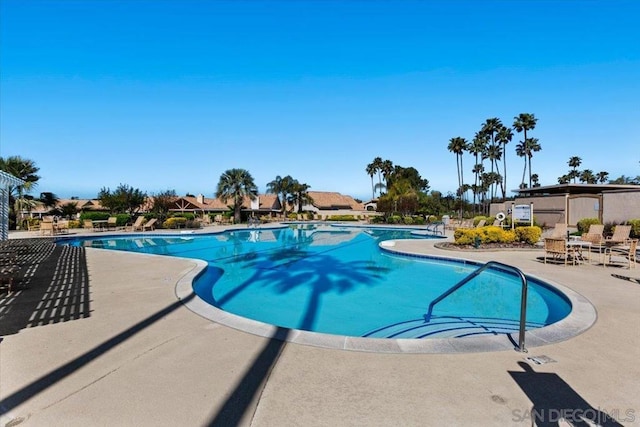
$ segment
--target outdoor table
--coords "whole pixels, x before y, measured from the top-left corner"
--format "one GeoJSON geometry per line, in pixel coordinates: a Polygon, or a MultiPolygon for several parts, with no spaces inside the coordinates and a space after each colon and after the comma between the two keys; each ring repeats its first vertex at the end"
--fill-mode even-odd
{"type": "Polygon", "coordinates": [[[570,248],[572,254],[576,260],[584,262],[585,260],[582,250],[587,247],[587,252],[588,256],[587,259],[590,265],[591,263],[591,258],[590,256],[592,243],[587,241],[574,240],[567,242],[567,247],[570,248]]]}

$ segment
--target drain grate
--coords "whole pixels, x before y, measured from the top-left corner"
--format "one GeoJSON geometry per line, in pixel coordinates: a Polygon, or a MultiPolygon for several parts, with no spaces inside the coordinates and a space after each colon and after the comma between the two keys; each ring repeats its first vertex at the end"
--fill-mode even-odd
{"type": "Polygon", "coordinates": [[[526,357],[525,360],[536,365],[539,365],[556,362],[556,360],[550,358],[550,357],[543,355],[539,356],[534,356],[526,357]]]}

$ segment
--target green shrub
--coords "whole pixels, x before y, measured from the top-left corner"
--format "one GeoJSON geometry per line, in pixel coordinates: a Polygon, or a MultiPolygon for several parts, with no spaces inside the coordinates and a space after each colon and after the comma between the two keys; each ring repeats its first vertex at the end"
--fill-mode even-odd
{"type": "Polygon", "coordinates": [[[297,214],[295,213],[289,213],[287,216],[288,219],[291,220],[297,220],[297,214]]]}
{"type": "Polygon", "coordinates": [[[374,224],[378,224],[386,222],[384,218],[385,217],[376,215],[377,216],[371,216],[369,217],[370,221],[370,223],[374,224]]]}
{"type": "Polygon", "coordinates": [[[117,219],[116,226],[121,227],[125,226],[126,224],[130,222],[131,218],[132,217],[128,214],[118,214],[114,215],[117,219]]]}
{"type": "Polygon", "coordinates": [[[515,228],[516,240],[521,242],[525,242],[532,245],[539,241],[542,234],[541,228],[536,226],[529,226],[527,227],[519,227],[515,228]]]}
{"type": "Polygon", "coordinates": [[[330,221],[357,221],[357,219],[353,216],[355,215],[332,215],[328,217],[329,222],[330,221]]]}
{"type": "Polygon", "coordinates": [[[172,217],[165,220],[162,224],[164,228],[172,229],[181,228],[185,228],[187,223],[187,218],[181,217],[172,217]]]}
{"type": "Polygon", "coordinates": [[[414,222],[413,218],[410,216],[407,216],[403,217],[403,223],[406,225],[412,225],[414,222]]]}
{"type": "Polygon", "coordinates": [[[70,220],[69,223],[69,228],[72,229],[77,228],[81,228],[81,222],[78,220],[70,220]]]}
{"type": "Polygon", "coordinates": [[[421,216],[414,216],[413,219],[413,224],[418,225],[423,225],[426,223],[425,219],[421,216]]]}
{"type": "Polygon", "coordinates": [[[598,218],[583,218],[577,222],[577,227],[580,234],[586,233],[588,231],[591,224],[601,224],[601,223],[598,218]]]}
{"type": "Polygon", "coordinates": [[[85,220],[107,220],[111,215],[110,213],[106,212],[100,212],[88,211],[86,212],[82,212],[80,215],[80,221],[82,222],[85,220]]]}
{"type": "Polygon", "coordinates": [[[626,222],[632,226],[631,233],[631,237],[634,238],[640,238],[640,219],[632,219],[626,222]]]}
{"type": "Polygon", "coordinates": [[[171,217],[184,218],[191,221],[195,220],[195,214],[187,212],[185,213],[173,213],[171,216],[171,217]]]}
{"type": "Polygon", "coordinates": [[[402,217],[398,215],[392,215],[388,217],[387,222],[387,223],[392,224],[398,224],[402,222],[402,217]]]}

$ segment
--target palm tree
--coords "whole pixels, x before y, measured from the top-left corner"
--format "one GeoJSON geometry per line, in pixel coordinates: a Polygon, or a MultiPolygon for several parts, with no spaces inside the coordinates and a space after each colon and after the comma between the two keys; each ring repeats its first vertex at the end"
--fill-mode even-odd
{"type": "MultiPolygon", "coordinates": [[[[456,154],[456,158],[458,181],[458,189],[462,188],[464,183],[463,176],[463,165],[462,156],[468,145],[467,141],[461,137],[455,137],[451,138],[448,146],[448,150],[456,154]]],[[[462,204],[461,203],[460,212],[460,220],[462,217],[462,204]]],[[[460,194],[461,202],[462,198],[463,194],[460,194]]]]}
{"type": "Polygon", "coordinates": [[[573,168],[570,174],[570,176],[574,179],[574,183],[575,183],[575,179],[579,176],[577,169],[581,164],[582,163],[582,159],[580,157],[576,156],[571,156],[568,162],[568,165],[573,168]]]}
{"type": "MultiPolygon", "coordinates": [[[[487,150],[487,157],[492,163],[492,167],[495,163],[495,172],[493,170],[493,166],[491,173],[495,173],[495,174],[500,175],[499,166],[498,168],[498,163],[502,156],[502,152],[501,148],[497,145],[490,145],[487,150]]],[[[491,190],[491,200],[493,201],[495,194],[495,187],[498,183],[498,181],[494,181],[491,190]]],[[[502,179],[499,181],[502,182],[502,179]]]]}
{"type": "Polygon", "coordinates": [[[389,178],[393,172],[394,168],[393,163],[389,160],[384,160],[381,165],[380,169],[385,180],[385,186],[388,190],[389,186],[389,178]]]}
{"type": "Polygon", "coordinates": [[[374,185],[373,178],[377,171],[377,169],[373,162],[371,163],[366,166],[366,173],[370,176],[371,180],[372,190],[372,199],[375,199],[375,189],[374,185]]]}
{"type": "Polygon", "coordinates": [[[23,158],[19,156],[10,156],[6,158],[0,157],[0,170],[10,174],[24,181],[25,184],[18,186],[8,186],[9,203],[13,210],[12,216],[14,216],[17,224],[21,223],[22,218],[18,218],[25,206],[26,200],[23,196],[24,192],[28,192],[37,185],[37,181],[41,178],[37,174],[39,169],[32,160],[23,158]]]}
{"type": "Polygon", "coordinates": [[[594,184],[596,183],[596,178],[592,170],[586,169],[581,172],[580,173],[579,179],[581,183],[594,184]]]}
{"type": "Polygon", "coordinates": [[[603,184],[607,182],[609,173],[605,171],[601,171],[596,174],[597,178],[599,183],[603,184]]]}
{"type": "Polygon", "coordinates": [[[59,199],[54,193],[50,192],[44,192],[40,194],[40,198],[39,201],[43,204],[45,208],[50,209],[55,208],[59,201],[59,199]]]}
{"type": "Polygon", "coordinates": [[[291,186],[294,181],[295,181],[292,177],[288,175],[283,178],[278,175],[275,179],[267,184],[267,192],[273,194],[277,195],[281,202],[281,215],[284,217],[286,210],[287,199],[290,192],[291,186]]]}
{"type": "MultiPolygon", "coordinates": [[[[482,126],[481,131],[483,133],[488,137],[489,141],[488,150],[495,150],[496,144],[496,135],[500,128],[503,126],[500,119],[494,117],[486,120],[482,126]]],[[[495,172],[494,171],[494,165],[497,170],[497,159],[494,152],[492,153],[491,162],[491,173],[495,172]]],[[[495,184],[491,188],[491,200],[494,196],[494,190],[495,184]]]]}
{"type": "Polygon", "coordinates": [[[373,165],[378,175],[379,183],[380,184],[382,183],[381,176],[383,161],[381,157],[375,157],[372,162],[373,165]]]}
{"type": "Polygon", "coordinates": [[[525,143],[521,141],[516,146],[516,153],[519,157],[523,157],[524,161],[524,165],[522,178],[521,183],[519,187],[521,189],[526,187],[525,180],[525,178],[527,170],[527,147],[525,143]]]}
{"type": "MultiPolygon", "coordinates": [[[[514,117],[513,128],[519,133],[524,131],[524,139],[522,142],[521,140],[523,151],[520,152],[527,152],[526,146],[528,137],[527,136],[527,131],[532,130],[536,127],[537,120],[533,114],[527,113],[520,113],[518,116],[514,117]]],[[[526,171],[526,164],[523,172],[523,176],[521,186],[521,188],[524,184],[524,178],[526,171]]],[[[517,154],[522,157],[529,156],[529,152],[525,154],[517,154]]],[[[531,188],[531,178],[529,186],[531,188]]],[[[532,171],[529,171],[530,176],[532,171]]],[[[516,149],[518,153],[518,148],[516,148],[516,149]]],[[[526,157],[525,160],[526,163],[526,157]]]]}
{"type": "Polygon", "coordinates": [[[532,174],[532,179],[533,187],[538,187],[540,186],[539,182],[539,178],[538,174],[532,174]]]}
{"type": "Polygon", "coordinates": [[[484,133],[480,132],[476,132],[473,140],[468,147],[468,151],[475,156],[475,164],[473,170],[475,175],[474,190],[474,211],[475,213],[476,197],[476,193],[478,188],[478,184],[480,175],[484,170],[483,162],[485,153],[487,148],[488,138],[484,133]]]}
{"type": "Polygon", "coordinates": [[[303,209],[303,205],[308,204],[313,202],[313,199],[309,195],[307,190],[312,187],[305,183],[299,183],[298,181],[294,181],[291,186],[290,201],[292,205],[297,205],[297,209],[298,213],[302,213],[303,209]]]}
{"type": "Polygon", "coordinates": [[[249,197],[251,200],[255,200],[258,190],[250,173],[244,169],[235,168],[227,170],[221,175],[217,186],[216,197],[220,199],[225,203],[230,199],[233,199],[234,217],[234,222],[238,223],[241,222],[241,210],[243,201],[245,197],[249,197]]]}
{"type": "Polygon", "coordinates": [[[541,151],[541,146],[537,138],[527,138],[525,141],[527,157],[528,158],[529,180],[529,188],[533,187],[532,186],[532,177],[531,160],[533,153],[541,151]]]}
{"type": "Polygon", "coordinates": [[[564,175],[560,177],[558,177],[558,184],[569,184],[571,179],[568,175],[564,175]]]}
{"type": "Polygon", "coordinates": [[[502,145],[503,169],[503,180],[501,186],[502,193],[502,197],[503,203],[506,199],[506,190],[507,170],[506,159],[507,155],[506,146],[512,140],[513,134],[510,128],[504,127],[506,126],[501,126],[496,136],[496,141],[502,145]]]}

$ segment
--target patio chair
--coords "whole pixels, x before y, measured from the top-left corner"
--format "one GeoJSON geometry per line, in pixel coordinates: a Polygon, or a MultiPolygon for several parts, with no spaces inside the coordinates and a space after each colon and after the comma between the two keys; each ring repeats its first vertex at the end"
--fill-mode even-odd
{"type": "MultiPolygon", "coordinates": [[[[550,255],[552,259],[558,261],[562,259],[565,266],[567,265],[571,252],[572,248],[567,246],[567,241],[563,238],[544,238],[544,250],[545,248],[544,262],[546,265],[547,261],[547,255],[550,255]]],[[[575,257],[572,257],[573,264],[575,265],[575,257]]]]}
{"type": "Polygon", "coordinates": [[[474,227],[477,228],[481,228],[485,226],[486,222],[486,221],[487,220],[483,219],[478,222],[478,224],[474,227]]]}
{"type": "Polygon", "coordinates": [[[42,221],[40,225],[40,234],[43,235],[48,234],[52,236],[55,234],[55,230],[54,223],[51,221],[42,221]]]}
{"type": "Polygon", "coordinates": [[[55,225],[56,231],[59,233],[65,233],[65,234],[69,232],[69,221],[67,220],[59,220],[55,225]]]}
{"type": "Polygon", "coordinates": [[[157,220],[156,218],[152,218],[147,222],[142,225],[142,230],[143,232],[147,230],[147,229],[152,230],[156,229],[155,228],[155,224],[157,220]]]}
{"type": "Polygon", "coordinates": [[[144,216],[138,216],[135,221],[131,226],[131,231],[143,230],[143,228],[142,227],[145,220],[144,216]]]}
{"type": "Polygon", "coordinates": [[[109,217],[107,221],[107,228],[109,229],[114,228],[112,229],[117,230],[117,217],[113,216],[111,217],[109,217]]]}
{"type": "Polygon", "coordinates": [[[627,264],[627,268],[631,269],[636,267],[637,259],[638,239],[628,240],[628,244],[607,248],[604,257],[604,266],[611,265],[615,264],[613,263],[614,258],[623,258],[627,264]]]}
{"type": "Polygon", "coordinates": [[[629,240],[631,231],[631,225],[617,225],[615,227],[613,235],[606,238],[604,243],[611,244],[624,244],[629,240]]]}
{"type": "Polygon", "coordinates": [[[549,236],[549,238],[556,239],[566,239],[567,237],[568,228],[567,224],[563,223],[556,223],[554,227],[554,228],[549,236]]]}
{"type": "Polygon", "coordinates": [[[84,220],[83,223],[83,228],[86,230],[95,231],[94,225],[92,220],[84,220]]]}
{"type": "Polygon", "coordinates": [[[587,233],[586,233],[581,236],[581,240],[592,243],[594,245],[601,245],[604,241],[604,225],[600,224],[591,224],[587,233]]]}

